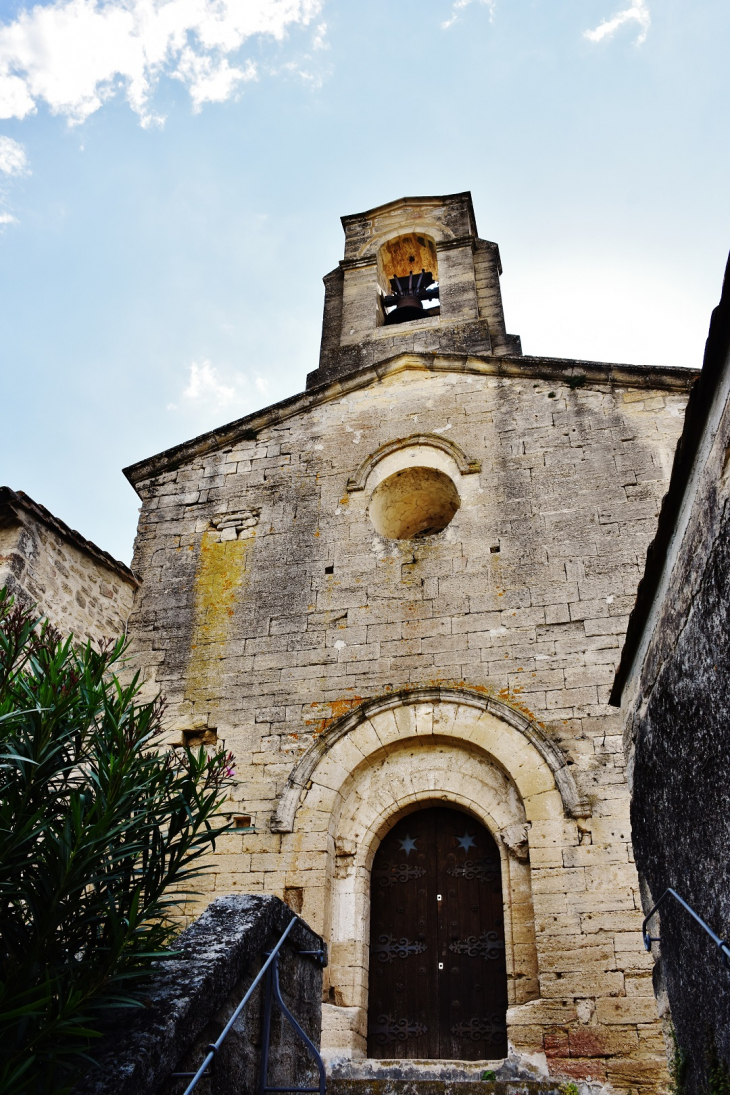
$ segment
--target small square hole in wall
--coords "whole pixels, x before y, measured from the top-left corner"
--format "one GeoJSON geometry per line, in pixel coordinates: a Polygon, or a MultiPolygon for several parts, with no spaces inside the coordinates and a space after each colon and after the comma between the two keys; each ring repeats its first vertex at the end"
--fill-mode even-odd
{"type": "Polygon", "coordinates": [[[218,741],[216,728],[201,727],[182,731],[182,744],[190,748],[198,748],[202,745],[215,745],[218,741]]]}
{"type": "Polygon", "coordinates": [[[240,815],[234,815],[233,820],[235,829],[241,831],[245,831],[249,832],[256,831],[253,823],[253,819],[252,815],[242,814],[240,815]]]}
{"type": "Polygon", "coordinates": [[[293,886],[285,886],[284,891],[284,902],[295,914],[300,915],[303,907],[303,887],[293,886]]]}
{"type": "Polygon", "coordinates": [[[490,545],[490,552],[493,553],[500,553],[500,544],[490,545]]]}
{"type": "Polygon", "coordinates": [[[334,565],[329,565],[325,567],[325,573],[328,574],[333,574],[334,572],[334,565]]]}

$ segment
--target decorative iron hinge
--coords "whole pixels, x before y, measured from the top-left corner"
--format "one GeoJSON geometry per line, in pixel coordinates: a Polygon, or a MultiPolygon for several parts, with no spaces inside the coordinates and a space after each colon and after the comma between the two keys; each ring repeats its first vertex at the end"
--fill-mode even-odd
{"type": "Polygon", "coordinates": [[[505,949],[505,944],[499,937],[497,932],[483,932],[479,937],[473,936],[449,944],[449,950],[455,953],[482,957],[486,960],[495,960],[501,957],[505,949]]]}
{"type": "Polygon", "coordinates": [[[406,938],[397,939],[391,935],[385,934],[378,937],[378,942],[374,949],[379,961],[385,963],[392,963],[394,958],[404,959],[413,954],[420,954],[426,950],[426,943],[411,941],[406,938]]]}
{"type": "Polygon", "coordinates": [[[506,1035],[506,1022],[500,1015],[494,1015],[490,1017],[479,1017],[456,1024],[450,1028],[451,1034],[457,1037],[475,1041],[485,1040],[497,1043],[506,1035]]]}
{"type": "Polygon", "coordinates": [[[409,865],[405,864],[384,864],[383,868],[383,872],[388,872],[382,874],[378,871],[377,878],[379,886],[384,887],[390,887],[398,883],[405,883],[411,880],[423,877],[427,871],[422,867],[413,865],[409,865]]]}
{"type": "Polygon", "coordinates": [[[388,1015],[379,1015],[376,1023],[372,1025],[371,1032],[380,1046],[395,1041],[404,1042],[411,1037],[420,1037],[427,1033],[428,1027],[421,1023],[406,1018],[396,1019],[388,1015]]]}
{"type": "Polygon", "coordinates": [[[497,877],[497,865],[494,859],[489,858],[477,860],[467,860],[462,864],[447,868],[447,874],[454,877],[462,877],[468,880],[476,879],[480,882],[493,882],[497,877]]]}

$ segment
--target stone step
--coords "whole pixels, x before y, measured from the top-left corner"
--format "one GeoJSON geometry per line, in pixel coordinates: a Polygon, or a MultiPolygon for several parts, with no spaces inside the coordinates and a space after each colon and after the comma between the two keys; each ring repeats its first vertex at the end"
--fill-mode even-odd
{"type": "Polygon", "coordinates": [[[419,1059],[336,1059],[330,1062],[328,1072],[333,1078],[346,1079],[371,1079],[418,1080],[427,1079],[436,1080],[481,1081],[485,1071],[500,1072],[499,1079],[541,1079],[536,1075],[529,1075],[516,1059],[512,1058],[476,1061],[419,1059]]]}
{"type": "Polygon", "coordinates": [[[357,1078],[327,1077],[327,1095],[564,1095],[563,1086],[560,1081],[513,1079],[478,1080],[448,1079],[397,1079],[385,1076],[357,1078]]]}
{"type": "MultiPolygon", "coordinates": [[[[328,1064],[327,1095],[579,1095],[566,1090],[563,1081],[547,1079],[543,1064],[526,1057],[511,1056],[505,1059],[489,1061],[375,1059],[355,1060],[342,1058],[330,1060],[328,1064]]],[[[580,1095],[594,1095],[587,1088],[580,1095]]]]}
{"type": "Polygon", "coordinates": [[[567,1095],[560,1081],[552,1081],[545,1078],[525,1058],[511,1058],[492,1061],[375,1060],[346,1061],[331,1061],[327,1083],[327,1095],[567,1095]]]}

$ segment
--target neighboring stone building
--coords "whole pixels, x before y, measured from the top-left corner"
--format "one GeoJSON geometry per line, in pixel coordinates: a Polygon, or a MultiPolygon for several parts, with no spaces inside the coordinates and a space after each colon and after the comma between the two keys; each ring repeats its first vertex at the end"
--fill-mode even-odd
{"type": "MultiPolygon", "coordinates": [[[[730,814],[726,779],[730,766],[730,263],[720,303],[713,315],[701,377],[692,392],[671,479],[639,592],[611,699],[623,709],[632,796],[632,818],[638,868],[646,885],[645,908],[647,913],[668,887],[674,888],[721,937],[727,937],[730,924],[730,814]]],[[[713,1056],[724,1064],[724,1085],[730,1077],[730,977],[713,942],[671,897],[650,924],[651,936],[660,936],[655,977],[659,999],[668,1003],[687,1067],[685,1082],[688,1092],[721,1091],[720,1076],[710,1084],[708,1074],[713,1056]]]]}
{"type": "Polygon", "coordinates": [[[552,1075],[609,1082],[620,1090],[655,1089],[666,1080],[665,1048],[640,931],[642,913],[629,836],[629,804],[620,719],[607,701],[648,543],[655,529],[694,372],[523,356],[502,320],[498,247],[478,238],[469,194],[397,201],[344,221],[346,259],[327,278],[321,360],[303,393],[126,469],[143,502],[133,565],[142,582],[129,628],[149,688],[164,691],[177,740],[222,741],[237,754],[239,831],[221,839],[203,900],[235,890],[281,895],[330,945],[322,1044],[331,1062],[378,1057],[492,1059],[511,1053],[549,1067],[552,1075]]]}
{"type": "Polygon", "coordinates": [[[16,492],[7,487],[0,487],[0,587],[6,586],[14,596],[37,605],[39,613],[45,615],[65,635],[72,633],[82,641],[115,638],[124,633],[138,583],[130,569],[72,529],[23,492],[16,492]]]}

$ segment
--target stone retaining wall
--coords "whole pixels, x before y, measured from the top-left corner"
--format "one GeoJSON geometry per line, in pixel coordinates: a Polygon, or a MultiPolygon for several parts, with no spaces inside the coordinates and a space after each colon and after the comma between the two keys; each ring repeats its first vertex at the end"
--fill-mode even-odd
{"type": "MultiPolygon", "coordinates": [[[[144,1007],[116,1014],[112,1030],[94,1054],[98,1063],[74,1089],[75,1095],[180,1095],[189,1081],[169,1079],[172,1071],[196,1071],[205,1057],[207,1045],[215,1041],[294,914],[276,897],[259,895],[235,895],[216,899],[175,943],[175,955],[161,962],[144,989],[144,1007]]],[[[261,985],[226,1038],[211,1075],[199,1083],[200,1095],[253,1095],[258,1085],[263,989],[261,985]]],[[[281,950],[280,981],[285,1002],[316,1046],[320,1040],[322,968],[310,957],[298,956],[298,950],[322,950],[324,942],[299,920],[281,950]]],[[[273,1013],[269,1083],[275,1086],[316,1086],[318,1075],[310,1054],[275,1008],[273,1013]]]]}

